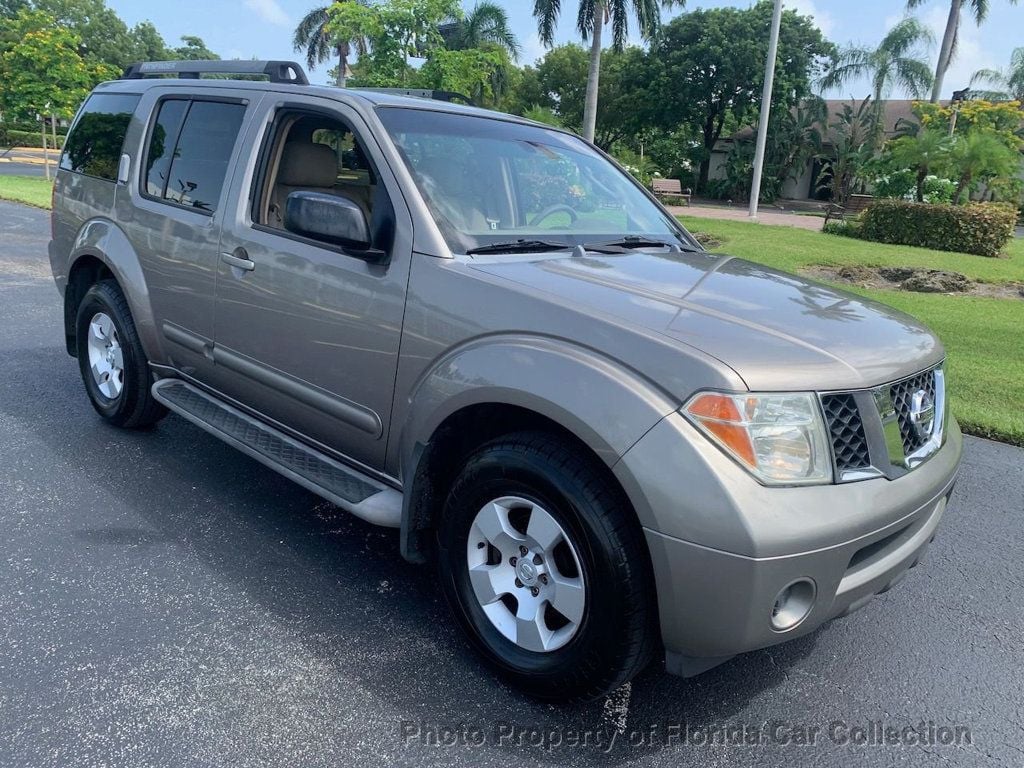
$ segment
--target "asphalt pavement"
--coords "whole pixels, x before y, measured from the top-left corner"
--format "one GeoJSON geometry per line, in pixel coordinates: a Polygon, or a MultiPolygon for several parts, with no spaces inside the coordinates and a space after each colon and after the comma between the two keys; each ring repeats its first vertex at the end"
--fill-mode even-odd
{"type": "Polygon", "coordinates": [[[63,350],[60,307],[45,255],[47,213],[0,202],[0,762],[1,766],[361,766],[762,765],[1024,765],[1024,535],[1024,450],[976,439],[967,440],[964,469],[943,524],[925,560],[897,588],[806,638],[743,656],[690,681],[667,676],[655,668],[604,700],[568,708],[538,704],[498,684],[476,661],[446,614],[431,569],[402,561],[396,534],[356,520],[173,415],[148,432],[122,432],[102,424],[85,399],[75,362],[63,350]]]}

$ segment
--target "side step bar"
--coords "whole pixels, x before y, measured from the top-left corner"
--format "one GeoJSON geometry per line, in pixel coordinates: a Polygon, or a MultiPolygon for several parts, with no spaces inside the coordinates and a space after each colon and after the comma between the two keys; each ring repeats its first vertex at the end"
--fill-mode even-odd
{"type": "Polygon", "coordinates": [[[172,411],[302,486],[366,521],[386,527],[400,527],[402,494],[370,477],[331,458],[190,384],[179,379],[168,378],[157,381],[152,388],[153,396],[172,411]]]}

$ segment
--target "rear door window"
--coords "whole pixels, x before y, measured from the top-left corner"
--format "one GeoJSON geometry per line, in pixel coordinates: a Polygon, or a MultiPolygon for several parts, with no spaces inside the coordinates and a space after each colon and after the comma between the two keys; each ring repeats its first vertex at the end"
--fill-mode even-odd
{"type": "Polygon", "coordinates": [[[240,131],[246,108],[243,103],[169,99],[162,102],[149,139],[144,189],[148,195],[206,213],[212,213],[216,210],[234,147],[240,131]]]}
{"type": "Polygon", "coordinates": [[[116,180],[125,137],[131,118],[141,98],[137,94],[95,93],[88,98],[67,140],[60,162],[61,169],[111,181],[116,180]]]}

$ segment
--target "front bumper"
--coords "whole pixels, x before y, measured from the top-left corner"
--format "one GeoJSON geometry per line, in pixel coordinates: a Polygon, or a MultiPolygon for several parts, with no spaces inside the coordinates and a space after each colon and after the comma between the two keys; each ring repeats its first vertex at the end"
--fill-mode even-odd
{"type": "Polygon", "coordinates": [[[922,557],[941,520],[959,465],[963,441],[957,424],[950,419],[945,445],[924,464],[897,480],[879,479],[836,485],[784,488],[763,488],[680,418],[668,417],[624,456],[617,469],[641,516],[654,570],[668,671],[685,675],[697,674],[737,654],[775,644],[809,633],[830,619],[853,612],[900,580],[922,557]],[[813,582],[813,604],[800,622],[782,632],[773,627],[772,616],[778,595],[787,585],[800,580],[813,582]]]}

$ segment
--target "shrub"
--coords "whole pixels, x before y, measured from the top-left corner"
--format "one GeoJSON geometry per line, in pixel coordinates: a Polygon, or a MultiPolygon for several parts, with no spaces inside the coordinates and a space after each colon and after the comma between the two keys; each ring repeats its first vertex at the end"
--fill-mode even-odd
{"type": "Polygon", "coordinates": [[[827,234],[856,238],[861,238],[861,222],[852,220],[828,221],[823,227],[822,231],[827,234]]]}
{"type": "Polygon", "coordinates": [[[996,203],[969,204],[961,206],[921,204],[895,200],[877,200],[869,205],[861,219],[861,238],[878,242],[916,246],[939,250],[970,253],[992,257],[997,256],[1013,236],[1017,213],[1013,206],[996,203]]]}
{"type": "MultiPolygon", "coordinates": [[[[42,147],[41,132],[31,132],[16,130],[4,130],[6,140],[4,143],[8,146],[33,147],[38,148],[42,147]]],[[[58,134],[57,139],[57,148],[63,147],[63,142],[65,137],[58,134]]],[[[53,137],[48,131],[47,138],[47,146],[52,147],[53,137]]]]}

